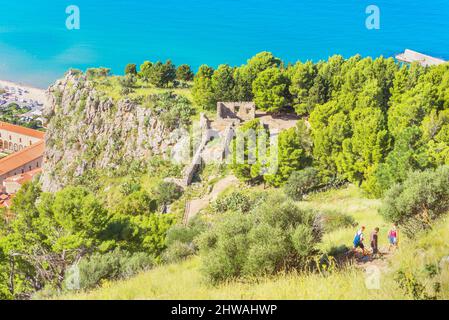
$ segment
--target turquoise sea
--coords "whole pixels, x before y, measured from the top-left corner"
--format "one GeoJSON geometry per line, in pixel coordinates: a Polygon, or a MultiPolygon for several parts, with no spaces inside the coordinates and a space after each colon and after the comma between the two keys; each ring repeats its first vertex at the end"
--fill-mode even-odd
{"type": "Polygon", "coordinates": [[[439,57],[449,59],[449,0],[443,0],[262,0],[124,0],[34,0],[20,1],[0,0],[0,79],[9,80],[45,87],[62,75],[70,66],[82,69],[93,66],[111,67],[114,73],[120,74],[128,62],[139,64],[145,60],[161,60],[172,59],[175,64],[188,63],[195,68],[204,63],[216,66],[222,63],[240,65],[257,52],[268,50],[287,61],[326,59],[329,55],[340,54],[347,56],[359,53],[365,56],[393,55],[408,48],[439,57]],[[368,30],[365,25],[367,5],[377,5],[380,10],[380,30],[368,30]],[[67,15],[65,11],[68,5],[77,5],[80,10],[80,30],[68,30],[65,26],[67,15]]]}

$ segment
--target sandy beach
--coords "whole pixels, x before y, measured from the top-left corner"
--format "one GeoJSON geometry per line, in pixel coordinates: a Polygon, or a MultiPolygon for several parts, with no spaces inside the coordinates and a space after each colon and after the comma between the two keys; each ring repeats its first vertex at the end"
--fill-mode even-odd
{"type": "Polygon", "coordinates": [[[22,93],[20,96],[21,99],[24,99],[36,101],[46,104],[47,101],[45,95],[45,90],[36,88],[29,86],[4,80],[0,80],[0,89],[4,89],[6,87],[12,88],[16,88],[16,91],[21,88],[22,93]]]}

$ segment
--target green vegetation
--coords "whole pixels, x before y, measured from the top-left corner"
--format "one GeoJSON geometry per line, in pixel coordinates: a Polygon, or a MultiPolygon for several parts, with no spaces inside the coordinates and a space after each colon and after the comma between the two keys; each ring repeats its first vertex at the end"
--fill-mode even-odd
{"type": "MultiPolygon", "coordinates": [[[[68,187],[54,194],[42,193],[38,184],[35,182],[24,186],[14,199],[12,210],[16,217],[11,221],[0,226],[0,269],[2,277],[8,275],[9,281],[5,281],[0,284],[0,295],[5,298],[26,298],[35,291],[45,290],[50,293],[64,290],[66,272],[81,259],[87,259],[93,254],[92,261],[84,265],[87,269],[103,265],[109,260],[108,256],[100,257],[101,254],[111,255],[111,259],[115,259],[115,254],[110,252],[118,249],[123,250],[124,259],[135,258],[134,273],[147,267],[142,263],[148,261],[141,257],[145,254],[151,256],[158,260],[165,248],[165,237],[168,230],[174,223],[175,217],[169,214],[164,215],[157,213],[157,203],[162,200],[156,196],[153,198],[141,189],[121,198],[115,206],[108,209],[93,194],[83,187],[68,187]]],[[[109,275],[114,278],[118,278],[117,271],[96,270],[100,273],[98,282],[109,275]]],[[[125,275],[129,266],[119,266],[124,270],[119,272],[120,277],[125,275]]],[[[87,281],[86,287],[96,286],[91,277],[87,281]]]]}
{"type": "MultiPolygon", "coordinates": [[[[332,185],[347,181],[359,185],[372,197],[381,197],[395,183],[400,183],[413,171],[434,168],[448,163],[448,159],[447,116],[448,98],[449,64],[426,68],[414,63],[410,66],[400,66],[391,58],[363,58],[357,55],[346,60],[339,56],[333,56],[326,61],[286,64],[269,53],[263,52],[248,60],[247,64],[237,68],[222,64],[217,70],[207,66],[202,66],[196,76],[192,90],[194,103],[207,109],[215,109],[216,102],[221,100],[242,101],[254,100],[259,110],[275,114],[281,112],[293,112],[306,118],[310,127],[310,138],[313,145],[310,155],[323,183],[332,185]]],[[[271,179],[270,183],[276,186],[284,185],[291,173],[305,167],[293,165],[293,170],[279,170],[279,176],[271,179]]],[[[281,156],[289,150],[298,149],[293,138],[288,138],[279,150],[281,156]]],[[[244,181],[255,182],[246,167],[245,174],[236,174],[244,181]]],[[[293,156],[285,162],[291,162],[293,156]]],[[[255,162],[264,162],[263,158],[255,162]]]]}
{"type": "Polygon", "coordinates": [[[36,119],[30,120],[25,121],[21,120],[19,116],[31,110],[25,107],[19,107],[17,104],[13,103],[7,106],[3,106],[0,110],[0,121],[6,122],[17,125],[26,127],[37,130],[42,129],[42,122],[36,119]]]}
{"type": "Polygon", "coordinates": [[[133,75],[137,75],[137,68],[136,64],[128,64],[125,68],[125,75],[129,75],[129,74],[133,75]]]}
{"type": "Polygon", "coordinates": [[[176,71],[176,79],[180,81],[189,82],[193,81],[194,75],[193,71],[192,71],[190,66],[186,64],[183,64],[178,67],[176,71]]]}
{"type": "Polygon", "coordinates": [[[388,191],[385,197],[385,204],[381,211],[384,217],[390,221],[400,224],[411,238],[420,231],[424,229],[432,228],[432,222],[449,210],[449,167],[443,166],[435,170],[431,170],[413,173],[401,184],[396,185],[388,191]]]}
{"type": "Polygon", "coordinates": [[[318,222],[319,217],[314,212],[302,209],[294,204],[282,198],[272,196],[265,203],[255,208],[248,214],[239,212],[233,213],[226,213],[220,221],[216,223],[212,229],[204,234],[199,241],[204,273],[212,283],[219,283],[233,278],[270,275],[283,271],[294,270],[302,270],[308,266],[309,259],[321,237],[322,231],[318,222]]]}
{"type": "Polygon", "coordinates": [[[254,100],[259,109],[269,112],[279,112],[283,108],[288,106],[289,102],[289,94],[288,90],[289,84],[289,78],[277,68],[269,68],[259,74],[253,84],[253,88],[254,100]]]}
{"type": "Polygon", "coordinates": [[[176,78],[176,67],[169,60],[164,63],[157,61],[156,63],[152,63],[148,61],[144,62],[141,66],[138,75],[142,80],[151,84],[159,88],[166,88],[173,85],[176,78]]]}
{"type": "Polygon", "coordinates": [[[195,103],[201,106],[205,109],[214,109],[216,101],[214,97],[214,93],[212,83],[212,77],[214,73],[214,69],[206,65],[202,65],[199,69],[195,77],[194,81],[194,85],[192,89],[192,95],[195,103]]]}
{"type": "Polygon", "coordinates": [[[123,251],[117,249],[104,254],[96,253],[88,257],[82,259],[79,263],[78,267],[79,269],[80,289],[90,289],[95,287],[103,281],[124,279],[137,274],[140,272],[151,269],[155,264],[154,258],[144,253],[140,253],[130,254],[129,252],[123,251]]]}
{"type": "Polygon", "coordinates": [[[302,170],[293,172],[290,176],[285,186],[285,193],[291,198],[295,200],[302,200],[305,195],[315,190],[319,187],[320,183],[317,170],[313,168],[309,167],[302,170]]]}
{"type": "Polygon", "coordinates": [[[168,129],[174,129],[178,127],[186,127],[191,124],[192,117],[196,114],[196,111],[187,98],[182,96],[168,92],[155,95],[148,96],[144,102],[144,106],[148,107],[155,111],[158,118],[168,129]]]}
{"type": "MultiPolygon", "coordinates": [[[[382,269],[381,285],[379,290],[370,290],[365,285],[366,276],[363,269],[351,264],[342,267],[319,271],[303,272],[299,271],[283,272],[274,276],[261,276],[244,280],[230,280],[217,285],[212,285],[205,280],[202,272],[203,264],[201,258],[194,258],[178,263],[160,266],[128,280],[113,282],[104,282],[101,287],[92,291],[63,296],[64,299],[244,299],[364,299],[368,300],[381,299],[421,299],[428,298],[449,299],[449,266],[443,262],[449,248],[449,243],[445,240],[449,235],[449,220],[447,216],[435,223],[432,230],[418,233],[415,239],[403,238],[399,250],[393,253],[386,263],[386,270],[382,269]]],[[[319,245],[321,252],[329,252],[337,244],[351,244],[355,229],[353,223],[364,223],[369,231],[378,225],[381,230],[380,247],[384,249],[387,244],[386,234],[389,226],[377,212],[381,202],[364,198],[359,188],[352,186],[347,188],[314,194],[308,201],[299,204],[319,211],[324,210],[333,217],[337,217],[330,212],[344,211],[348,216],[338,220],[355,220],[336,223],[325,232],[319,245]]]]}
{"type": "Polygon", "coordinates": [[[259,119],[255,119],[245,123],[238,128],[236,138],[232,143],[232,168],[236,177],[247,183],[256,184],[262,181],[264,166],[262,154],[259,157],[259,147],[264,141],[268,143],[269,136],[259,119]]]}
{"type": "MultiPolygon", "coordinates": [[[[240,67],[221,65],[216,69],[203,64],[195,76],[188,65],[175,66],[170,62],[144,62],[139,69],[133,63],[127,66],[124,77],[112,77],[108,68],[90,69],[85,74],[95,89],[106,98],[132,100],[151,110],[167,129],[190,126],[199,109],[213,111],[220,100],[255,101],[258,109],[277,116],[282,112],[293,112],[304,118],[294,127],[279,133],[277,147],[263,148],[270,140],[266,127],[257,119],[242,124],[232,144],[232,164],[202,167],[195,184],[183,190],[164,178],[179,178],[182,167],[156,156],[151,156],[148,162],[120,159],[115,167],[100,170],[94,166],[79,177],[67,172],[71,184],[55,194],[42,192],[38,183],[27,184],[17,195],[11,212],[2,211],[0,230],[0,297],[5,298],[29,298],[35,295],[67,294],[66,282],[71,268],[78,264],[83,278],[81,289],[95,291],[69,297],[106,298],[292,298],[435,299],[448,298],[449,277],[447,264],[449,195],[446,190],[449,182],[449,116],[449,65],[424,68],[418,65],[400,66],[392,59],[333,56],[326,61],[287,64],[267,52],[262,52],[240,67]],[[378,226],[381,231],[379,248],[386,248],[388,228],[395,222],[401,233],[400,249],[368,263],[348,252],[356,229],[364,224],[369,232],[378,226]],[[188,200],[213,199],[188,225],[180,225],[188,200]],[[380,291],[365,288],[364,267],[382,265],[382,282],[380,291]],[[230,187],[218,197],[212,197],[213,185],[231,171],[241,182],[238,187],[230,187]],[[278,170],[269,172],[275,162],[278,170]]],[[[88,140],[82,160],[92,165],[103,144],[88,140]]],[[[65,120],[56,118],[54,125],[64,129],[65,120]]]]}

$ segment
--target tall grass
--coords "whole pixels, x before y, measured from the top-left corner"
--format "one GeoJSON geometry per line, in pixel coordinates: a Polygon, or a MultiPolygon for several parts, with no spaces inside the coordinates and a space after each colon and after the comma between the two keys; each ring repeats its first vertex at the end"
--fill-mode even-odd
{"type": "MultiPolygon", "coordinates": [[[[412,299],[416,297],[400,287],[396,279],[400,270],[412,275],[432,294],[435,283],[439,283],[440,291],[438,298],[449,299],[449,263],[441,265],[441,260],[449,254],[449,217],[437,223],[432,231],[418,235],[416,239],[401,239],[400,249],[392,255],[386,269],[382,271],[380,289],[376,290],[368,289],[365,284],[366,276],[363,268],[352,266],[322,274],[318,273],[299,274],[291,273],[268,277],[259,278],[249,281],[233,281],[217,286],[206,283],[200,271],[201,263],[197,257],[178,264],[161,266],[128,280],[111,283],[105,283],[102,287],[90,292],[69,294],[62,297],[64,299],[234,299],[366,299],[412,299]],[[428,265],[439,265],[438,273],[430,276],[428,265]]],[[[358,188],[351,186],[345,189],[330,191],[312,196],[307,202],[302,202],[301,205],[324,209],[338,210],[353,217],[359,224],[363,224],[370,230],[377,226],[381,227],[380,247],[387,246],[386,235],[389,226],[376,211],[381,202],[365,199],[358,188]]],[[[319,249],[326,251],[335,246],[344,245],[351,246],[355,230],[351,228],[343,228],[325,235],[319,249]]]]}

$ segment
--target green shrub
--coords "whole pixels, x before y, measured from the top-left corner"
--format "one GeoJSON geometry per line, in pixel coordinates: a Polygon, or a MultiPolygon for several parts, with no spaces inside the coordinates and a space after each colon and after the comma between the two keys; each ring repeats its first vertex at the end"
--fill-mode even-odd
{"type": "Polygon", "coordinates": [[[120,185],[120,190],[123,195],[127,196],[135,192],[137,192],[141,190],[141,185],[139,179],[135,178],[137,177],[133,177],[128,179],[120,185]]]}
{"type": "Polygon", "coordinates": [[[191,118],[196,112],[191,103],[186,97],[177,95],[171,92],[166,93],[150,95],[147,99],[145,105],[149,108],[153,109],[156,113],[159,119],[164,125],[168,129],[174,129],[180,126],[188,126],[191,122],[191,118]]]}
{"type": "Polygon", "coordinates": [[[156,211],[157,207],[156,201],[146,192],[144,190],[140,190],[132,193],[130,195],[123,197],[116,207],[115,210],[116,213],[126,215],[140,215],[149,214],[156,211]]]}
{"type": "Polygon", "coordinates": [[[185,243],[178,241],[176,241],[170,245],[164,252],[162,256],[162,261],[166,263],[172,263],[184,260],[191,256],[193,256],[196,252],[196,250],[195,246],[191,243],[185,243]]]}
{"type": "Polygon", "coordinates": [[[112,69],[106,68],[91,68],[86,70],[86,75],[88,80],[91,80],[99,78],[104,78],[110,76],[111,70],[112,69]]]}
{"type": "Polygon", "coordinates": [[[197,253],[198,248],[196,242],[196,238],[207,229],[207,225],[203,221],[198,218],[194,218],[188,226],[182,225],[176,225],[170,228],[167,233],[166,240],[167,249],[164,252],[162,256],[163,261],[167,263],[171,263],[183,260],[197,253]]]}
{"type": "Polygon", "coordinates": [[[174,183],[170,182],[161,182],[157,187],[154,193],[157,199],[158,204],[162,206],[164,205],[168,205],[179,199],[182,195],[183,191],[182,188],[174,183]]]}
{"type": "Polygon", "coordinates": [[[231,193],[220,197],[212,203],[212,207],[214,211],[220,213],[230,211],[248,212],[251,208],[251,199],[246,195],[237,191],[231,193]]]}
{"type": "Polygon", "coordinates": [[[421,230],[426,229],[431,227],[433,221],[449,210],[449,166],[444,166],[433,170],[412,173],[404,183],[395,185],[387,192],[380,212],[387,220],[399,224],[402,228],[409,236],[413,236],[421,230]]]}
{"type": "Polygon", "coordinates": [[[194,242],[195,238],[207,229],[207,225],[203,221],[198,218],[194,218],[189,224],[188,226],[183,225],[179,224],[174,226],[168,230],[166,240],[167,247],[177,242],[185,243],[189,244],[194,242]]]}
{"type": "Polygon", "coordinates": [[[294,200],[302,200],[304,196],[308,193],[313,191],[319,187],[320,182],[318,176],[318,172],[313,168],[307,168],[300,171],[294,171],[286,183],[284,188],[287,195],[294,200]]]}
{"type": "Polygon", "coordinates": [[[292,202],[279,195],[270,197],[249,214],[244,214],[240,212],[231,212],[226,214],[208,231],[201,236],[199,242],[201,255],[203,263],[203,271],[210,281],[216,283],[237,277],[248,277],[274,274],[283,270],[307,268],[309,259],[316,253],[315,244],[321,239],[322,229],[319,217],[314,211],[307,209],[302,209],[292,202]]]}
{"type": "Polygon", "coordinates": [[[154,214],[137,215],[137,216],[132,215],[114,214],[110,220],[106,229],[102,234],[103,238],[106,240],[101,248],[104,251],[115,248],[119,248],[133,253],[143,251],[150,253],[158,258],[166,248],[166,238],[167,232],[173,225],[175,221],[175,217],[170,214],[154,214]]]}
{"type": "Polygon", "coordinates": [[[129,252],[118,250],[117,250],[103,254],[95,253],[89,257],[83,258],[78,265],[79,271],[80,289],[89,289],[98,285],[105,280],[114,280],[126,278],[134,275],[142,271],[148,270],[155,265],[154,258],[144,253],[129,254],[129,252]]]}

